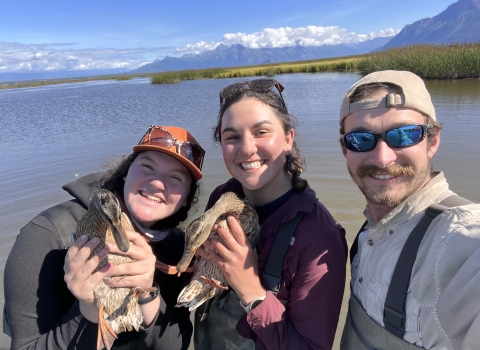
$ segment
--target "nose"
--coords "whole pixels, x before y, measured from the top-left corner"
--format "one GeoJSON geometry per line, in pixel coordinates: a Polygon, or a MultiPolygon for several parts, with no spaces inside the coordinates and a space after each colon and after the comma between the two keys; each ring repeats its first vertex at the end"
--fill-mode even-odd
{"type": "Polygon", "coordinates": [[[249,156],[257,152],[257,149],[255,139],[252,135],[248,135],[244,137],[243,136],[243,141],[240,147],[239,151],[243,154],[249,156]]]}
{"type": "Polygon", "coordinates": [[[376,166],[383,168],[394,162],[395,162],[397,156],[394,150],[388,146],[384,140],[379,140],[375,148],[371,151],[370,157],[376,166]]]}
{"type": "Polygon", "coordinates": [[[165,188],[165,183],[164,179],[158,176],[150,178],[149,182],[152,187],[157,190],[164,190],[165,188]]]}

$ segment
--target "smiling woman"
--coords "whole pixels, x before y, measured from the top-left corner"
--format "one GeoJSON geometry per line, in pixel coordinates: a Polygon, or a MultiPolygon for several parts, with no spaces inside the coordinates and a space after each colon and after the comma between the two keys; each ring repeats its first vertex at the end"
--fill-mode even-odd
{"type": "MultiPolygon", "coordinates": [[[[152,126],[129,156],[124,157],[120,164],[106,172],[87,175],[62,187],[75,199],[55,206],[41,213],[22,229],[8,258],[5,269],[5,305],[12,338],[12,349],[25,349],[33,346],[38,349],[95,348],[107,348],[138,349],[149,348],[188,349],[193,329],[187,309],[173,309],[178,295],[190,278],[189,273],[181,277],[166,274],[165,266],[177,264],[183,252],[184,233],[175,227],[187,218],[188,211],[197,200],[204,151],[194,137],[185,129],[169,126],[162,127],[152,126]],[[76,225],[82,216],[82,224],[93,208],[87,211],[91,197],[99,213],[108,210],[108,201],[117,203],[122,213],[121,221],[131,246],[126,253],[113,244],[106,244],[105,229],[97,237],[84,228],[83,233],[72,245],[69,238],[72,232],[86,225],[76,225]],[[133,289],[130,298],[139,298],[136,310],[128,310],[126,317],[139,314],[140,322],[126,331],[116,329],[115,312],[103,317],[104,305],[111,305],[121,291],[133,289]],[[131,262],[116,265],[114,255],[129,255],[131,262]],[[113,332],[121,332],[111,345],[113,332]],[[105,264],[107,256],[112,260],[105,264]]],[[[100,229],[101,220],[88,223],[92,229],[100,229]]]]}
{"type": "Polygon", "coordinates": [[[225,244],[211,237],[197,253],[204,258],[214,261],[220,268],[227,279],[230,289],[219,297],[210,305],[197,309],[194,339],[195,349],[225,349],[232,346],[243,349],[315,349],[332,347],[341,305],[345,279],[346,245],[344,230],[317,199],[315,193],[300,176],[306,165],[295,143],[295,118],[288,113],[282,94],[283,87],[278,81],[270,79],[259,79],[230,85],[220,91],[220,110],[214,137],[221,145],[225,166],[233,178],[216,188],[210,197],[207,208],[212,208],[224,192],[233,192],[253,205],[258,215],[261,226],[261,237],[255,248],[251,246],[239,224],[232,216],[227,219],[231,233],[225,229],[218,227],[216,231],[225,244]],[[285,231],[292,235],[285,242],[286,255],[279,257],[276,237],[282,237],[285,231]],[[268,269],[270,256],[275,257],[281,273],[277,281],[268,269]]]}

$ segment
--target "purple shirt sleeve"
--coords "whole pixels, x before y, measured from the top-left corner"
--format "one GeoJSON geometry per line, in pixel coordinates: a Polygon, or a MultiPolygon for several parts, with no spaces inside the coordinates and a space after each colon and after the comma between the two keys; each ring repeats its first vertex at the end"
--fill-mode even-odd
{"type": "MultiPolygon", "coordinates": [[[[240,320],[237,325],[237,331],[244,337],[253,339],[256,343],[256,349],[331,349],[333,344],[336,329],[338,322],[345,284],[347,249],[343,228],[324,212],[323,207],[317,206],[312,214],[304,218],[297,229],[295,242],[287,254],[284,265],[283,278],[288,280],[288,288],[283,284],[278,295],[279,300],[268,291],[266,300],[240,320]],[[288,302],[285,308],[280,300],[285,298],[288,302]]],[[[259,264],[259,268],[262,272],[264,267],[259,264]]]]}

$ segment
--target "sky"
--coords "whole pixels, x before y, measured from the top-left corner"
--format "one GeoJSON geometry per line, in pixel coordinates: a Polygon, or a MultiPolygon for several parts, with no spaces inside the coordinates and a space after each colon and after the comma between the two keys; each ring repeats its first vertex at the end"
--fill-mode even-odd
{"type": "Polygon", "coordinates": [[[275,0],[210,1],[160,0],[94,0],[0,0],[0,73],[17,73],[55,71],[98,70],[114,69],[128,71],[163,57],[197,53],[213,49],[220,44],[241,44],[250,48],[291,46],[298,44],[306,46],[360,42],[380,36],[393,36],[405,26],[423,18],[432,17],[445,10],[455,0],[405,0],[398,2],[378,0],[275,0]]]}

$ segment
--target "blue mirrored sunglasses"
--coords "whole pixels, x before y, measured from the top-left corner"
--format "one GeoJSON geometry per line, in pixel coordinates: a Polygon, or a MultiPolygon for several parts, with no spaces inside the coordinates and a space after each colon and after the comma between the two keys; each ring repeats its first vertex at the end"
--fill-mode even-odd
{"type": "Polygon", "coordinates": [[[376,146],[379,139],[384,140],[389,147],[396,148],[404,148],[413,146],[421,142],[425,138],[427,130],[429,126],[426,124],[413,124],[390,129],[380,134],[378,134],[366,131],[357,131],[348,133],[342,136],[343,138],[344,144],[347,149],[354,152],[367,152],[373,150],[376,146]]]}

